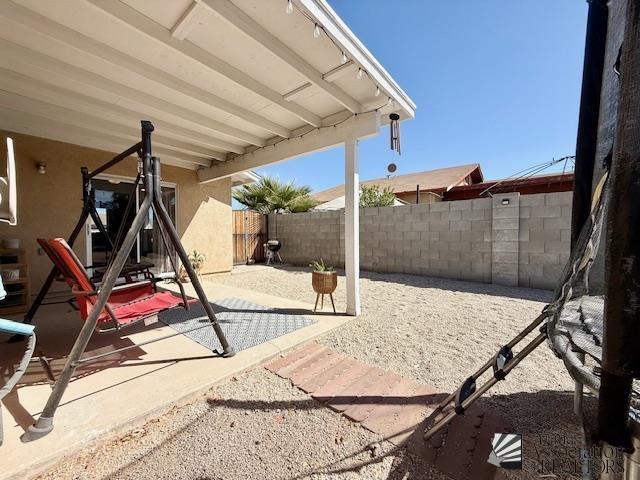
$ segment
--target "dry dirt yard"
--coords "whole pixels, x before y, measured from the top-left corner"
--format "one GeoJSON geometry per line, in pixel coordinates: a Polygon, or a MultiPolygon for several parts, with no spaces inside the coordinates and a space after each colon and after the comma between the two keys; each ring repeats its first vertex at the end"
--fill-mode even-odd
{"type": "MultiPolygon", "coordinates": [[[[214,387],[203,399],[176,409],[115,441],[64,460],[39,479],[228,479],[446,479],[422,461],[326,408],[285,381],[259,367],[214,387]]],[[[551,296],[549,292],[407,275],[364,273],[361,283],[363,315],[318,340],[322,344],[367,362],[446,391],[454,390],[462,380],[480,366],[507,341],[534,319],[551,296]]],[[[524,472],[509,472],[508,478],[539,478],[540,459],[560,461],[558,478],[576,478],[568,456],[579,446],[579,429],[572,411],[572,381],[559,361],[544,344],[483,398],[480,404],[509,420],[514,432],[524,434],[524,472]]],[[[304,268],[244,267],[233,273],[212,277],[212,281],[312,303],[316,298],[311,289],[311,274],[304,268]]],[[[335,308],[345,310],[344,277],[340,277],[335,308]]]]}

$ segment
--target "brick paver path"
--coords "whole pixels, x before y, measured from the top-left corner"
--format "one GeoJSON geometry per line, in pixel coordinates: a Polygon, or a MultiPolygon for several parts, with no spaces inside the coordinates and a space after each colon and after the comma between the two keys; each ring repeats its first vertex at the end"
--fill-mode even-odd
{"type": "Polygon", "coordinates": [[[501,418],[475,407],[470,408],[463,416],[456,417],[447,428],[436,436],[426,445],[422,439],[426,420],[446,394],[426,385],[419,384],[393,373],[364,363],[310,341],[301,347],[267,364],[265,368],[283,378],[289,379],[293,384],[327,406],[397,445],[404,445],[413,453],[426,459],[442,472],[457,480],[485,480],[502,478],[501,472],[488,462],[493,434],[508,431],[506,424],[501,418]]]}

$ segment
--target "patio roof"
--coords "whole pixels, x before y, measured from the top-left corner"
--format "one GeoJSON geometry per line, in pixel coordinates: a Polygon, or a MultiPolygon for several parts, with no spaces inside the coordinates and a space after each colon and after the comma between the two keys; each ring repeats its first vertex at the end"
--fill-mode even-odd
{"type": "Polygon", "coordinates": [[[177,0],[163,3],[160,9],[156,0],[68,0],[60,2],[23,0],[0,3],[3,26],[0,36],[0,47],[4,60],[0,73],[0,128],[110,151],[121,151],[139,139],[139,119],[151,119],[156,126],[155,151],[165,162],[200,171],[200,181],[207,181],[344,142],[347,136],[361,137],[377,133],[380,120],[393,110],[404,119],[413,117],[416,106],[324,0],[293,0],[290,14],[287,0],[177,0]]]}

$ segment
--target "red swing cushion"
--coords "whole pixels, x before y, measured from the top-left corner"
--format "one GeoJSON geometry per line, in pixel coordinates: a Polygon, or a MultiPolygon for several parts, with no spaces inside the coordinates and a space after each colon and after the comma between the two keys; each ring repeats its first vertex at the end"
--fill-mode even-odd
{"type": "MultiPolygon", "coordinates": [[[[133,323],[179,305],[183,303],[182,299],[166,291],[162,292],[154,292],[153,283],[148,280],[114,287],[110,295],[106,305],[114,314],[116,323],[120,326],[133,323]]],[[[97,292],[84,267],[66,241],[61,238],[46,240],[38,239],[39,243],[72,288],[78,304],[82,318],[86,320],[97,298],[97,292]]],[[[114,320],[105,307],[98,317],[98,323],[110,322],[114,320]]]]}

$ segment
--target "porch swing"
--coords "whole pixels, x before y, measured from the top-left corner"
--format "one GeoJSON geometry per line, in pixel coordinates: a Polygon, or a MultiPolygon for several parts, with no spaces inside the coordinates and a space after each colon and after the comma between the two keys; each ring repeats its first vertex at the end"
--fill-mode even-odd
{"type": "Polygon", "coordinates": [[[229,345],[177,233],[162,202],[161,189],[160,159],[152,156],[151,137],[154,128],[151,122],[142,120],[142,141],[117,156],[104,166],[93,172],[93,176],[134,153],[139,152],[141,164],[139,177],[143,182],[146,194],[121,244],[109,261],[100,286],[95,285],[67,242],[61,238],[37,240],[55,266],[47,280],[51,283],[58,274],[70,286],[78,304],[81,316],[84,322],[60,375],[37,422],[22,435],[21,440],[27,442],[43,437],[53,430],[53,420],[55,413],[77,367],[109,355],[186,333],[186,331],[178,332],[155,339],[101,354],[81,358],[94,331],[113,331],[134,324],[171,308],[189,308],[189,302],[182,289],[180,298],[169,292],[160,292],[155,289],[156,280],[147,278],[142,281],[116,285],[139,233],[152,211],[159,224],[160,229],[164,228],[179,257],[210,322],[187,330],[191,331],[211,326],[221,344],[223,351],[218,353],[223,357],[235,356],[235,350],[229,345]],[[106,329],[100,327],[106,323],[111,323],[111,327],[106,329]]]}

